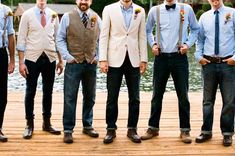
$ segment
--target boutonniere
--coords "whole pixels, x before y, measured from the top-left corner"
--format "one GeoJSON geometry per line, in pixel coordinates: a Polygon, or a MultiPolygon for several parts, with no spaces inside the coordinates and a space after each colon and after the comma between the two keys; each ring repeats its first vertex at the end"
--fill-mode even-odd
{"type": "Polygon", "coordinates": [[[91,19],[91,27],[94,27],[97,20],[96,16],[92,16],[94,17],[91,17],[90,21],[91,19]]]}
{"type": "Polygon", "coordinates": [[[228,12],[225,16],[225,24],[229,21],[231,20],[231,14],[229,13],[228,12]]]}
{"type": "Polygon", "coordinates": [[[58,16],[56,12],[53,12],[51,16],[52,16],[51,21],[52,24],[53,22],[57,16],[58,16]]]}
{"type": "Polygon", "coordinates": [[[142,9],[138,8],[134,10],[136,11],[135,12],[134,19],[136,19],[138,15],[141,11],[141,10],[142,9]]]}
{"type": "Polygon", "coordinates": [[[184,16],[185,12],[184,10],[180,10],[180,14],[181,22],[185,21],[184,20],[184,16]]]}
{"type": "Polygon", "coordinates": [[[6,19],[7,17],[12,16],[13,16],[13,14],[10,10],[5,16],[4,18],[6,19]]]}

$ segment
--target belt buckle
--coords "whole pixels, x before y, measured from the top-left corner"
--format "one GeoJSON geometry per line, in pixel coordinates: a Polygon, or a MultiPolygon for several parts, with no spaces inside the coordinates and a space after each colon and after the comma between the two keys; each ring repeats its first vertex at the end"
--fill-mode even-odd
{"type": "Polygon", "coordinates": [[[215,59],[215,63],[219,63],[218,64],[222,62],[222,59],[220,57],[216,57],[215,59]]]}

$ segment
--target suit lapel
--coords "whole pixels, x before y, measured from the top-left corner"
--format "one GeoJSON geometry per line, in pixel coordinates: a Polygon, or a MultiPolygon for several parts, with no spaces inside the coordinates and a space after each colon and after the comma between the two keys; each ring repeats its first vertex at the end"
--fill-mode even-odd
{"type": "Polygon", "coordinates": [[[117,2],[117,18],[120,19],[121,19],[122,24],[123,28],[127,31],[127,29],[125,23],[124,17],[121,9],[121,5],[120,2],[117,2]]]}
{"type": "Polygon", "coordinates": [[[134,20],[136,6],[137,5],[133,4],[133,11],[130,25],[128,29],[128,33],[129,32],[133,25],[135,21],[135,18],[134,20]]]}

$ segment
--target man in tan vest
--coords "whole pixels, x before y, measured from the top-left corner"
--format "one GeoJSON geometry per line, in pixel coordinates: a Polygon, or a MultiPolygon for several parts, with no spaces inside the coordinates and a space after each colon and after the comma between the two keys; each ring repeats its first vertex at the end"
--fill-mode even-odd
{"type": "Polygon", "coordinates": [[[66,62],[65,72],[64,77],[64,111],[63,115],[64,137],[64,143],[72,143],[73,141],[72,133],[76,123],[76,110],[78,91],[80,83],[82,83],[83,103],[82,121],[83,125],[83,133],[95,138],[99,136],[92,126],[93,118],[93,107],[95,103],[96,81],[97,56],[97,46],[100,28],[101,24],[101,20],[98,15],[94,11],[90,9],[90,5],[92,4],[92,0],[76,0],[77,6],[75,9],[70,12],[64,14],[61,20],[57,38],[57,43],[59,51],[66,62]]]}
{"type": "Polygon", "coordinates": [[[38,78],[41,73],[42,77],[42,83],[43,97],[42,101],[43,109],[43,130],[53,134],[59,135],[61,132],[52,126],[50,120],[51,116],[52,98],[52,94],[55,75],[55,67],[60,75],[63,70],[63,63],[61,58],[59,54],[56,49],[55,38],[59,24],[58,16],[55,12],[46,6],[47,0],[37,0],[35,6],[28,10],[23,13],[20,23],[19,28],[19,33],[17,45],[17,49],[19,53],[19,72],[26,80],[25,108],[27,124],[23,136],[24,139],[30,139],[32,136],[34,128],[34,99],[36,92],[38,78]],[[59,58],[59,62],[56,68],[56,62],[57,54],[59,58]]]}

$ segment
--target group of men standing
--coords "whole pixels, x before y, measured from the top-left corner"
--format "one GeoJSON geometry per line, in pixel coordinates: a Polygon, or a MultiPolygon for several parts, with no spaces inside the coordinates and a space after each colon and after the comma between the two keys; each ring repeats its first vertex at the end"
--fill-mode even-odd
{"type": "MultiPolygon", "coordinates": [[[[25,109],[26,126],[23,136],[26,140],[32,138],[34,127],[34,100],[39,74],[42,74],[43,96],[43,130],[55,134],[62,133],[50,124],[51,117],[52,93],[55,74],[54,70],[57,69],[59,75],[63,70],[63,58],[66,62],[64,78],[64,110],[63,115],[64,143],[73,143],[72,133],[76,123],[76,110],[78,90],[81,82],[82,86],[83,100],[82,120],[83,128],[83,133],[92,137],[100,136],[93,127],[93,107],[95,103],[96,89],[96,70],[98,61],[102,73],[107,73],[107,91],[106,116],[107,132],[103,142],[108,144],[114,141],[116,135],[118,112],[118,98],[123,75],[128,89],[129,100],[128,104],[129,108],[127,128],[127,136],[132,142],[139,143],[143,140],[147,140],[159,135],[162,104],[163,97],[169,76],[172,75],[178,99],[180,136],[183,143],[191,143],[190,130],[190,103],[188,97],[188,83],[189,71],[187,55],[188,50],[196,41],[196,50],[195,55],[196,59],[202,66],[203,88],[203,123],[200,134],[196,139],[196,143],[202,143],[212,138],[213,110],[217,88],[219,85],[223,101],[221,116],[221,129],[223,137],[223,146],[230,146],[232,142],[232,136],[234,132],[235,78],[235,10],[224,6],[222,0],[208,0],[211,5],[212,9],[201,16],[198,24],[193,10],[190,5],[179,3],[175,0],[165,0],[163,4],[151,8],[149,12],[146,25],[145,18],[145,10],[130,0],[122,0],[104,7],[102,18],[102,27],[100,17],[90,7],[93,0],[76,0],[77,6],[74,10],[64,14],[60,23],[57,14],[46,6],[47,0],[37,0],[35,7],[24,12],[20,22],[17,48],[19,55],[19,72],[26,80],[25,109]],[[137,127],[139,115],[140,96],[139,87],[141,75],[145,72],[147,65],[147,39],[155,57],[153,71],[153,94],[151,102],[151,111],[146,134],[140,137],[137,133],[137,127]],[[59,61],[58,65],[55,61],[57,57],[59,61]]],[[[0,53],[0,81],[0,117],[1,121],[0,128],[0,141],[7,141],[7,137],[1,131],[4,113],[7,101],[7,73],[14,72],[14,33],[12,21],[12,17],[8,16],[9,8],[1,4],[0,13],[4,20],[0,21],[6,24],[1,29],[2,38],[0,53]],[[10,60],[8,65],[7,46],[9,50],[10,60]]]]}

